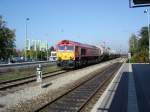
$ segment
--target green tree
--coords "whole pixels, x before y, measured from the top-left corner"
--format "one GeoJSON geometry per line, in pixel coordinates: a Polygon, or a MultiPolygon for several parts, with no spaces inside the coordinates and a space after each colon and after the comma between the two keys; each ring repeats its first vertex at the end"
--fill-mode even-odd
{"type": "Polygon", "coordinates": [[[15,46],[15,32],[16,31],[12,30],[6,26],[6,23],[3,19],[1,15],[0,18],[0,60],[6,60],[12,56],[14,52],[15,46]]]}
{"type": "Polygon", "coordinates": [[[48,50],[48,56],[52,55],[51,54],[51,51],[54,51],[55,50],[54,46],[51,46],[48,50]]]}
{"type": "Polygon", "coordinates": [[[34,50],[34,46],[31,46],[29,51],[28,49],[27,55],[28,59],[32,60],[36,60],[36,51],[34,50]]]}
{"type": "Polygon", "coordinates": [[[148,53],[149,49],[148,45],[149,47],[149,42],[148,31],[148,27],[142,27],[140,31],[140,35],[141,37],[139,41],[139,48],[140,54],[141,56],[139,57],[141,57],[143,62],[148,62],[148,53]]]}
{"type": "Polygon", "coordinates": [[[147,49],[148,49],[149,44],[148,31],[148,27],[142,27],[140,31],[140,35],[141,37],[139,41],[139,44],[140,50],[147,49]]]}
{"type": "Polygon", "coordinates": [[[136,53],[138,50],[138,37],[134,34],[132,34],[129,41],[129,47],[130,45],[129,50],[130,51],[133,56],[135,52],[136,53]]]}
{"type": "Polygon", "coordinates": [[[134,34],[130,37],[129,44],[129,49],[132,55],[132,62],[147,62],[149,61],[148,56],[149,47],[148,49],[149,44],[148,31],[148,27],[142,27],[140,31],[139,32],[139,36],[142,38],[137,38],[134,34]]]}
{"type": "Polygon", "coordinates": [[[54,51],[55,50],[53,46],[52,45],[49,49],[51,50],[49,51],[54,51]]]}

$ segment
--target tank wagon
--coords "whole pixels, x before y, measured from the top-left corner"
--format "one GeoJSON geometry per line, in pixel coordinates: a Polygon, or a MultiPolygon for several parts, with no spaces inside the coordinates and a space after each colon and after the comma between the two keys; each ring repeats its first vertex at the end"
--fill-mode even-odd
{"type": "Polygon", "coordinates": [[[56,45],[57,59],[57,66],[64,68],[79,68],[86,65],[94,63],[98,63],[99,62],[106,57],[110,56],[109,55],[109,54],[106,49],[105,49],[102,47],[100,48],[92,45],[84,44],[81,43],[68,40],[63,40],[57,43],[59,44],[56,45]]]}

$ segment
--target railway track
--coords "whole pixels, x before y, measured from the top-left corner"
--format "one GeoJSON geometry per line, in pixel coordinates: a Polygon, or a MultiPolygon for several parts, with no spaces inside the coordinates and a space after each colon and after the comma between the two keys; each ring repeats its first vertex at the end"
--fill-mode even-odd
{"type": "Polygon", "coordinates": [[[3,67],[12,67],[21,66],[30,65],[39,64],[50,63],[52,62],[46,61],[37,61],[35,62],[27,62],[19,63],[5,64],[0,64],[1,69],[3,67]]]}
{"type": "MultiPolygon", "coordinates": [[[[36,81],[36,75],[34,75],[26,77],[13,80],[6,81],[2,82],[0,82],[0,90],[4,90],[7,89],[21,85],[35,81],[36,81]]],[[[64,73],[68,72],[69,71],[59,70],[58,71],[52,72],[44,73],[42,79],[43,79],[54,76],[64,73]]]]}
{"type": "Polygon", "coordinates": [[[25,70],[33,68],[33,69],[36,68],[40,63],[43,67],[46,66],[56,66],[56,63],[54,62],[43,61],[41,62],[37,62],[23,63],[10,64],[0,65],[0,75],[3,74],[11,72],[14,72],[16,70],[25,70]]]}
{"type": "MultiPolygon", "coordinates": [[[[36,75],[35,74],[33,75],[22,78],[12,80],[0,82],[0,91],[1,91],[14,87],[25,84],[25,83],[29,83],[35,81],[36,79],[36,75]]],[[[42,78],[44,79],[50,77],[55,76],[59,74],[61,74],[67,72],[67,71],[60,70],[56,72],[52,72],[44,73],[42,78]]]]}
{"type": "Polygon", "coordinates": [[[38,112],[63,112],[61,111],[70,112],[77,112],[81,111],[88,102],[88,101],[92,99],[92,98],[97,92],[97,91],[101,89],[105,84],[115,73],[120,67],[122,63],[116,63],[110,66],[109,65],[109,69],[104,70],[97,74],[94,74],[94,77],[91,79],[89,79],[79,85],[66,93],[46,105],[45,105],[37,110],[35,111],[38,112]]]}

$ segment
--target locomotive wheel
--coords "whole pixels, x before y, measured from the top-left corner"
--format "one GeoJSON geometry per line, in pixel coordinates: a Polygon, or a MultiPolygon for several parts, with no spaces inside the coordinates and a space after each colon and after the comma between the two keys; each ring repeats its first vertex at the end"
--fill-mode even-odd
{"type": "Polygon", "coordinates": [[[79,61],[75,61],[75,68],[78,69],[79,67],[79,61]]]}

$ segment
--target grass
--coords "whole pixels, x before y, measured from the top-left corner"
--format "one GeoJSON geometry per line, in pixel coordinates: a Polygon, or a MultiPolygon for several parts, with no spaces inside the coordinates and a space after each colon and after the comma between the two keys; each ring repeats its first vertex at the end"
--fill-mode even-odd
{"type": "MultiPolygon", "coordinates": [[[[1,75],[0,76],[0,82],[7,81],[8,80],[12,80],[21,78],[33,75],[36,75],[36,69],[35,68],[32,68],[28,69],[16,70],[12,72],[8,72],[1,75]]],[[[61,69],[56,66],[46,66],[48,67],[43,67],[42,70],[43,74],[46,73],[50,72],[54,72],[59,70],[61,69]]]]}

